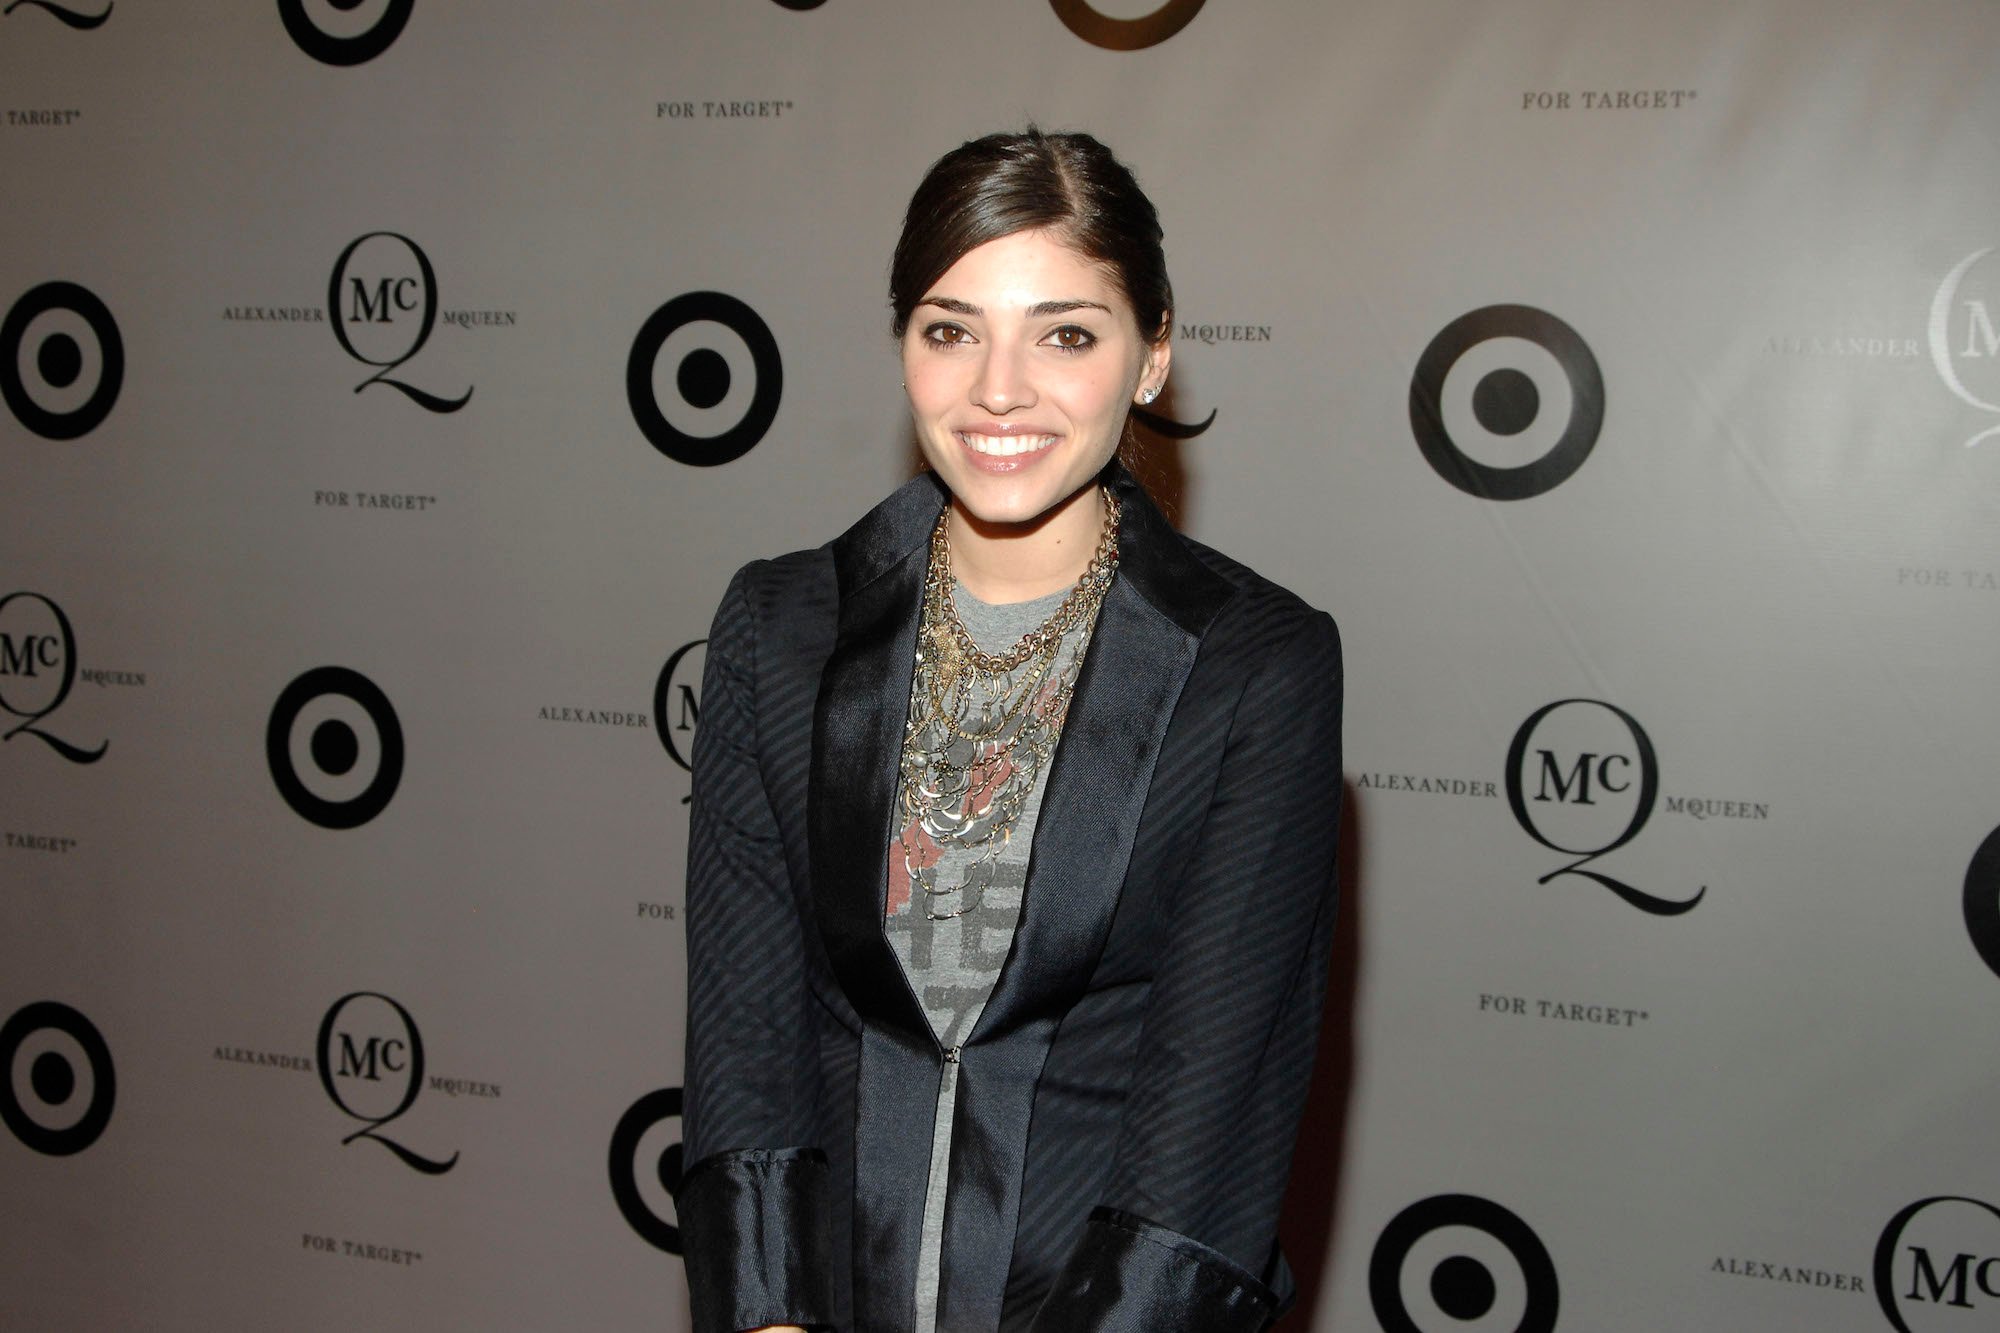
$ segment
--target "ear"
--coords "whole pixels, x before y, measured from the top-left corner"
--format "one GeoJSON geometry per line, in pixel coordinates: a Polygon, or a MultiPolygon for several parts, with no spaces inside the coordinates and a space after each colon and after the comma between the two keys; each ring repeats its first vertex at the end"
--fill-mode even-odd
{"type": "Polygon", "coordinates": [[[1163,318],[1161,334],[1158,340],[1147,345],[1140,381],[1135,395],[1142,403],[1148,390],[1153,390],[1155,398],[1164,387],[1169,371],[1172,357],[1171,328],[1171,314],[1163,318]]]}

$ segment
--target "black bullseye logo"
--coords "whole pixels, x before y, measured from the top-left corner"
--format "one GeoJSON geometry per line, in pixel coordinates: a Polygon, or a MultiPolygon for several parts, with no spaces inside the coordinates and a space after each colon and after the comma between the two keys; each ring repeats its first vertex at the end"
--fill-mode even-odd
{"type": "Polygon", "coordinates": [[[1520,500],[1547,492],[1573,475],[1593,450],[1603,424],[1605,393],[1601,372],[1591,351],[1572,327],[1547,312],[1521,305],[1494,305],[1460,316],[1437,335],[1421,355],[1410,385],[1409,414],[1414,436],[1425,459],[1445,481],[1477,498],[1520,500]]]}
{"type": "Polygon", "coordinates": [[[87,750],[42,729],[41,724],[67,700],[78,672],[74,634],[69,619],[57,604],[36,592],[15,592],[0,599],[0,711],[20,720],[0,731],[0,743],[24,734],[39,739],[68,761],[81,764],[93,763],[105,755],[109,741],[87,750]]]}
{"type": "Polygon", "coordinates": [[[674,1203],[681,1187],[684,1162],[678,1122],[683,1108],[683,1094],[680,1088],[665,1088],[647,1094],[634,1103],[619,1120],[612,1134],[609,1151],[609,1172],[612,1195],[623,1218],[646,1242],[661,1250],[678,1255],[683,1251],[674,1203]]]}
{"type": "Polygon", "coordinates": [[[661,453],[690,466],[714,466],[736,461],[760,441],[775,419],[782,393],[782,364],[777,343],[763,319],[740,299],[718,292],[690,292],[672,299],[655,311],[639,329],[628,359],[626,380],[629,405],[640,430],[661,453]]]}
{"type": "Polygon", "coordinates": [[[699,692],[705,665],[706,638],[679,647],[668,659],[657,678],[653,701],[655,728],[668,755],[682,770],[691,772],[694,740],[699,727],[699,692]]]}
{"type": "Polygon", "coordinates": [[[404,741],[397,715],[385,694],[370,679],[346,667],[324,666],[304,673],[283,689],[272,711],[266,733],[267,759],[280,794],[295,812],[314,824],[331,829],[350,829],[370,821],[384,810],[397,789],[404,766],[404,741]]]}
{"type": "Polygon", "coordinates": [[[82,1151],[97,1141],[110,1121],[116,1094],[115,1072],[108,1047],[97,1028],[77,1010],[55,1001],[30,1004],[12,1015],[0,1029],[0,1120],[26,1147],[48,1155],[65,1156],[82,1151]]]}
{"type": "Polygon", "coordinates": [[[56,280],[33,287],[16,302],[0,325],[0,394],[19,421],[32,432],[51,440],[72,440],[87,433],[107,419],[122,386],[126,359],[118,327],[108,308],[96,295],[74,283],[56,280]]]}
{"type": "Polygon", "coordinates": [[[1689,899],[1664,899],[1586,866],[1630,843],[1646,825],[1659,797],[1659,764],[1649,735],[1628,712],[1602,701],[1572,697],[1539,708],[1519,728],[1510,745],[1505,775],[1509,805],[1519,825],[1539,844],[1562,855],[1580,858],[1538,878],[1543,885],[1568,875],[1595,882],[1635,908],[1653,915],[1677,915],[1693,909],[1707,893],[1704,885],[1689,899]]]}
{"type": "Polygon", "coordinates": [[[2000,828],[1996,828],[1978,848],[1968,868],[1964,888],[1964,916],[1974,947],[1989,968],[2000,975],[2000,828]]]}
{"type": "Polygon", "coordinates": [[[421,352],[435,327],[438,313],[438,286],[435,271],[425,252],[411,239],[395,232],[377,231],[358,237],[341,252],[330,279],[327,310],[330,324],[342,348],[354,359],[377,370],[354,387],[356,394],[378,383],[393,388],[429,411],[448,414],[464,407],[472,395],[471,387],[456,399],[447,399],[388,376],[421,352]]]}
{"type": "Polygon", "coordinates": [[[1385,1333],[1550,1333],[1556,1326],[1559,1303],[1558,1277],[1549,1254],[1531,1228],[1511,1211],[1491,1201],[1468,1195],[1440,1195],[1412,1204],[1388,1224],[1373,1250],[1368,1275],[1370,1300],[1385,1333]]]}
{"type": "Polygon", "coordinates": [[[340,1111],[363,1124],[340,1141],[345,1146],[364,1138],[380,1144],[413,1169],[430,1176],[446,1173],[458,1162],[458,1152],[446,1160],[433,1160],[383,1136],[379,1131],[409,1111],[424,1084],[425,1057],[422,1039],[411,1015],[400,1003],[383,993],[351,992],[335,1002],[324,1015],[316,1040],[317,1068],[324,1091],[340,1111]]]}
{"type": "Polygon", "coordinates": [[[285,29],[300,49],[318,61],[333,66],[356,66],[385,52],[399,36],[414,10],[414,0],[378,0],[370,6],[367,0],[278,0],[278,10],[285,29]],[[365,7],[376,12],[371,22],[365,12],[343,23],[341,18],[365,7]]]}
{"type": "Polygon", "coordinates": [[[1876,1299],[1889,1325],[1900,1333],[1994,1327],[2000,1316],[2000,1208],[1979,1199],[1962,1196],[1935,1196],[1918,1200],[1899,1211],[1882,1230],[1874,1255],[1873,1274],[1876,1299]]]}
{"type": "Polygon", "coordinates": [[[1122,19],[1105,15],[1085,0],[1050,0],[1052,9],[1063,24],[1075,35],[1101,48],[1118,51],[1132,51],[1157,45],[1171,38],[1187,26],[1202,9],[1207,0],[1169,0],[1150,13],[1136,18],[1122,19]]]}

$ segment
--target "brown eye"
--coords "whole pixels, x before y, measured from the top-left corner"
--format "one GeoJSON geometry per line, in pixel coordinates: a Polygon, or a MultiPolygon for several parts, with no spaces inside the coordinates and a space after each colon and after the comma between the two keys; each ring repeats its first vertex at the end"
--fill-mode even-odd
{"type": "Polygon", "coordinates": [[[955,324],[939,323],[926,327],[924,334],[925,338],[932,343],[943,346],[957,346],[969,341],[971,337],[964,328],[955,324]]]}
{"type": "Polygon", "coordinates": [[[1079,326],[1066,325],[1058,328],[1049,335],[1049,341],[1060,350],[1069,351],[1078,351],[1086,349],[1096,341],[1095,337],[1087,330],[1079,326]]]}

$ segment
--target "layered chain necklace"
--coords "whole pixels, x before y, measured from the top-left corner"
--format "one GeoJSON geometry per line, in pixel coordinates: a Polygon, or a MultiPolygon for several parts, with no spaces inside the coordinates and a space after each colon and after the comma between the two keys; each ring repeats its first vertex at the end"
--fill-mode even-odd
{"type": "Polygon", "coordinates": [[[1051,615],[1002,655],[982,652],[957,613],[947,531],[948,507],[933,530],[899,782],[899,851],[925,917],[935,921],[957,918],[979,906],[1024,809],[1054,752],[1101,603],[1116,572],[1120,504],[1104,489],[1105,518],[1097,548],[1083,574],[1051,615]],[[937,866],[949,848],[970,849],[974,854],[961,883],[939,887],[937,866]],[[1063,642],[1075,631],[1074,649],[1064,655],[1063,642]]]}

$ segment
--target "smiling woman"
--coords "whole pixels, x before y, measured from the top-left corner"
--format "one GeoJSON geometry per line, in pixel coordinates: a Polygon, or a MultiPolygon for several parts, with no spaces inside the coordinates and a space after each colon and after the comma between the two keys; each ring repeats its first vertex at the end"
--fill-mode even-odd
{"type": "Polygon", "coordinates": [[[928,468],[828,546],[745,567],[726,593],[709,640],[697,747],[686,908],[690,987],[684,1126],[689,1168],[677,1203],[698,1333],[756,1330],[1260,1330],[1291,1301],[1275,1226],[1315,1045],[1334,916],[1342,677],[1334,622],[1273,583],[1173,530],[1116,459],[1134,404],[1152,402],[1170,370],[1172,302],[1155,211],[1128,170],[1092,137],[1032,130],[965,143],[934,165],[913,197],[891,271],[891,300],[912,419],[928,468]]]}

